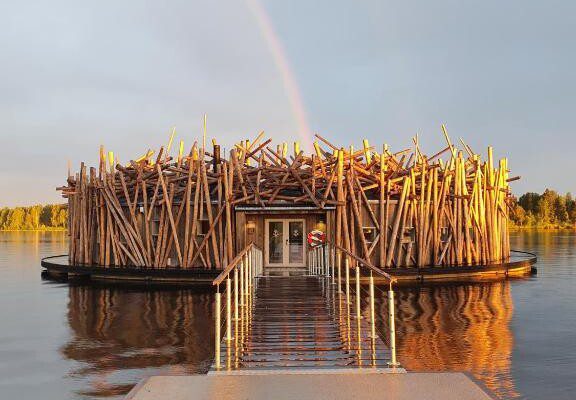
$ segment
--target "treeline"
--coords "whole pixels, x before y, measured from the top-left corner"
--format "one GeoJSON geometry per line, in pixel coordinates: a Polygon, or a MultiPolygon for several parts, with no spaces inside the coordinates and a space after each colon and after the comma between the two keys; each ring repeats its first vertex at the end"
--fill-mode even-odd
{"type": "Polygon", "coordinates": [[[28,207],[0,208],[0,230],[33,230],[44,229],[48,230],[55,229],[66,229],[68,217],[67,205],[54,204],[48,205],[36,205],[28,207]]]}
{"type": "MultiPolygon", "coordinates": [[[[571,193],[560,195],[555,191],[547,189],[541,194],[530,192],[524,194],[515,200],[510,215],[510,219],[513,224],[520,227],[555,228],[576,228],[576,200],[571,193]]],[[[0,208],[0,230],[67,229],[68,214],[67,205],[63,204],[50,204],[48,205],[36,205],[28,207],[0,208]]]]}
{"type": "Polygon", "coordinates": [[[541,194],[529,192],[519,197],[516,201],[510,214],[511,221],[516,225],[522,227],[555,228],[576,228],[576,202],[571,193],[561,195],[552,190],[547,189],[541,194]]]}

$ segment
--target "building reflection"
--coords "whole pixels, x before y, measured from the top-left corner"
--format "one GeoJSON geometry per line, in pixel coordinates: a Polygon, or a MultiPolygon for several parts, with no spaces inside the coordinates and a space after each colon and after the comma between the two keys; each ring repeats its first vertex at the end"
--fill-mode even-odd
{"type": "MultiPolygon", "coordinates": [[[[186,374],[206,372],[212,363],[214,328],[212,317],[213,298],[212,293],[186,289],[155,290],[82,286],[69,286],[68,321],[71,333],[69,340],[61,349],[63,356],[78,363],[71,372],[71,378],[81,381],[81,396],[108,397],[126,393],[140,378],[155,374],[186,374]]],[[[513,314],[513,305],[509,281],[396,288],[397,351],[400,362],[408,371],[469,371],[500,398],[519,397],[511,373],[513,336],[510,324],[513,314]]],[[[388,332],[386,324],[388,308],[385,287],[376,304],[380,332],[388,332]]]]}
{"type": "Polygon", "coordinates": [[[67,317],[71,332],[70,340],[61,348],[62,355],[81,364],[71,372],[71,378],[83,381],[82,395],[105,397],[124,394],[141,378],[153,374],[186,374],[204,372],[210,367],[214,349],[213,344],[214,327],[212,318],[213,296],[210,292],[199,292],[188,289],[154,290],[147,288],[141,290],[135,289],[83,286],[70,286],[69,291],[68,313],[67,317]]]}
{"type": "MultiPolygon", "coordinates": [[[[397,289],[396,309],[397,313],[397,342],[398,356],[403,366],[410,371],[469,371],[500,398],[513,398],[518,396],[511,373],[513,338],[510,324],[513,313],[513,304],[508,281],[441,286],[417,287],[412,288],[402,287],[397,289]]],[[[387,310],[387,305],[384,299],[380,304],[382,311],[387,310]]]]}

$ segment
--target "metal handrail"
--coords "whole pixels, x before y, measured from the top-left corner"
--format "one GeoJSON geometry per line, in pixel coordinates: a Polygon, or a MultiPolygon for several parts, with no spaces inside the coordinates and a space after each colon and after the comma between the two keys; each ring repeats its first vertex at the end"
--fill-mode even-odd
{"type": "MultiPolygon", "coordinates": [[[[250,243],[233,259],[213,281],[213,285],[216,286],[215,303],[215,367],[218,371],[221,366],[221,344],[222,312],[225,308],[225,325],[226,329],[225,336],[228,345],[230,345],[232,338],[232,321],[243,321],[250,318],[249,314],[256,285],[256,278],[262,275],[263,269],[263,253],[254,243],[250,243]],[[226,300],[225,307],[221,307],[221,299],[220,284],[225,281],[226,290],[225,288],[226,300]],[[233,278],[229,277],[233,272],[233,278]]],[[[237,329],[234,334],[237,335],[237,329]]]]}
{"type": "Polygon", "coordinates": [[[375,272],[383,276],[388,279],[390,283],[394,283],[398,280],[392,276],[381,269],[372,265],[369,261],[358,256],[352,253],[346,249],[338,245],[331,244],[336,248],[349,256],[357,261],[361,266],[367,266],[370,270],[375,272]]]}
{"type": "Polygon", "coordinates": [[[313,248],[309,253],[309,274],[331,278],[333,284],[338,284],[338,293],[341,293],[342,280],[341,271],[342,257],[338,254],[339,252],[348,256],[344,258],[345,277],[344,281],[346,298],[346,303],[351,305],[350,296],[350,269],[354,269],[355,273],[355,305],[357,318],[361,318],[361,294],[360,271],[361,267],[367,267],[370,273],[369,280],[370,325],[372,338],[376,338],[375,303],[375,292],[373,272],[374,272],[388,279],[389,284],[388,297],[388,308],[391,362],[388,364],[392,367],[397,367],[401,364],[397,363],[396,351],[395,328],[395,312],[394,293],[392,285],[397,279],[377,267],[373,266],[369,261],[361,258],[342,247],[329,242],[327,242],[319,246],[313,248]],[[351,266],[349,262],[350,258],[356,261],[355,266],[351,266]],[[335,278],[335,266],[337,269],[337,281],[335,278]]]}
{"type": "Polygon", "coordinates": [[[244,248],[222,271],[217,277],[213,280],[212,285],[218,285],[229,275],[242,259],[247,252],[253,247],[258,247],[252,242],[244,248]]]}

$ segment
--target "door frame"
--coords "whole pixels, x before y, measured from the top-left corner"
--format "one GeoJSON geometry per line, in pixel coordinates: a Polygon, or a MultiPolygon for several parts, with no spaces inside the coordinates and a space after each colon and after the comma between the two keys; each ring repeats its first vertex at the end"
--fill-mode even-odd
{"type": "Polygon", "coordinates": [[[264,218],[264,229],[265,233],[264,238],[264,259],[266,267],[301,267],[306,266],[306,240],[305,236],[306,228],[306,222],[305,218],[264,218]],[[283,262],[278,264],[270,264],[269,259],[269,222],[283,222],[283,235],[289,235],[289,222],[302,222],[302,237],[303,241],[302,252],[302,263],[290,263],[285,261],[289,261],[289,245],[286,241],[286,237],[282,237],[283,249],[283,262]]]}

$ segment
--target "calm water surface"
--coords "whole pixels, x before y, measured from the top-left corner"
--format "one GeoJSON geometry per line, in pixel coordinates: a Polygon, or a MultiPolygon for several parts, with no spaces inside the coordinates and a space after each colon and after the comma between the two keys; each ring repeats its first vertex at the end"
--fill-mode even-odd
{"type": "MultiPolygon", "coordinates": [[[[213,327],[211,316],[212,298],[210,292],[186,289],[157,289],[72,285],[43,280],[40,275],[39,259],[44,256],[66,253],[66,235],[62,233],[0,233],[0,399],[56,399],[121,398],[141,377],[161,373],[173,374],[205,372],[211,364],[213,327]]],[[[536,252],[539,256],[538,275],[527,279],[468,284],[457,284],[399,289],[397,293],[398,354],[401,362],[408,370],[469,371],[502,398],[551,399],[576,399],[576,234],[521,232],[511,237],[512,248],[536,252]]]]}

